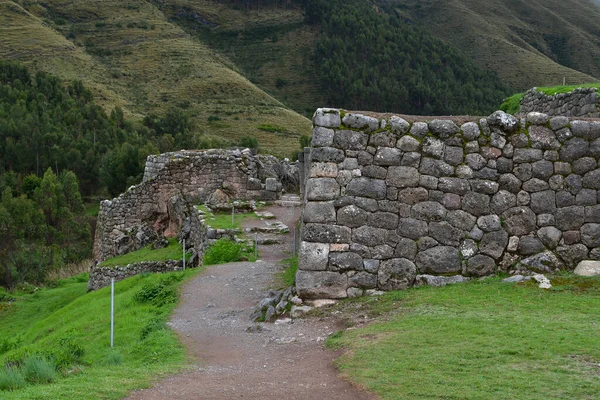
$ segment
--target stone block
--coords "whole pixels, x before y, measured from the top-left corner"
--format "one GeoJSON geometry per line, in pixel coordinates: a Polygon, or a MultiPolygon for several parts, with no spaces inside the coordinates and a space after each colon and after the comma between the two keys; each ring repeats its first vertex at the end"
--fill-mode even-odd
{"type": "Polygon", "coordinates": [[[335,208],[332,202],[308,202],[306,205],[302,215],[303,215],[303,222],[308,223],[323,223],[323,224],[336,222],[336,215],[335,208]]]}
{"type": "Polygon", "coordinates": [[[512,236],[523,236],[532,232],[536,227],[536,216],[534,212],[527,207],[513,207],[503,213],[502,216],[504,229],[512,236]]]}
{"type": "Polygon", "coordinates": [[[480,179],[474,179],[470,181],[471,189],[472,191],[489,195],[492,195],[498,192],[499,188],[499,184],[493,181],[480,179]]]}
{"type": "Polygon", "coordinates": [[[533,168],[532,164],[528,163],[524,163],[516,166],[513,171],[515,176],[521,181],[524,182],[530,180],[533,176],[533,168]]]}
{"type": "Polygon", "coordinates": [[[591,171],[586,173],[583,178],[582,185],[583,187],[598,190],[600,190],[600,169],[595,169],[597,170],[591,171]]]}
{"type": "Polygon", "coordinates": [[[582,243],[586,245],[589,248],[600,247],[600,224],[594,223],[583,224],[580,231],[581,233],[581,239],[582,243]]]}
{"type": "Polygon", "coordinates": [[[373,161],[375,165],[386,166],[399,166],[401,163],[403,153],[400,149],[389,147],[379,147],[374,157],[373,161]]]}
{"type": "Polygon", "coordinates": [[[400,238],[396,246],[394,256],[397,258],[404,258],[409,260],[414,261],[417,253],[417,245],[415,241],[407,238],[400,238]]]}
{"type": "Polygon", "coordinates": [[[425,201],[417,204],[412,207],[411,212],[411,217],[421,220],[430,221],[441,221],[445,219],[447,211],[439,202],[429,201],[425,201]]]}
{"type": "Polygon", "coordinates": [[[562,161],[572,162],[587,155],[589,148],[589,143],[582,138],[572,138],[565,142],[560,151],[560,156],[562,161]]]}
{"type": "Polygon", "coordinates": [[[580,276],[592,277],[593,276],[600,276],[600,261],[585,260],[578,263],[578,264],[573,273],[580,276]]]}
{"type": "Polygon", "coordinates": [[[378,277],[375,273],[363,272],[358,273],[348,277],[348,285],[352,288],[357,287],[365,289],[373,289],[377,287],[378,277]]]}
{"type": "Polygon", "coordinates": [[[397,135],[402,135],[406,134],[409,130],[410,128],[410,124],[405,120],[400,117],[396,116],[391,116],[388,121],[392,132],[397,135]]]}
{"type": "Polygon", "coordinates": [[[497,260],[501,258],[503,253],[507,246],[509,237],[507,232],[503,230],[497,231],[484,233],[479,244],[480,253],[490,256],[497,260]]]}
{"type": "Polygon", "coordinates": [[[443,139],[448,138],[460,132],[460,128],[451,120],[432,120],[429,124],[429,130],[435,135],[443,139]]]}
{"type": "Polygon", "coordinates": [[[310,271],[298,270],[296,277],[296,289],[298,296],[304,299],[338,299],[347,297],[348,280],[346,275],[335,272],[319,271],[310,271]]]}
{"type": "Polygon", "coordinates": [[[505,211],[512,207],[516,206],[516,202],[517,200],[515,195],[505,190],[501,190],[493,196],[490,203],[490,207],[492,212],[496,214],[501,214],[505,211]]]}
{"type": "Polygon", "coordinates": [[[334,130],[321,127],[316,127],[313,129],[312,142],[312,147],[331,147],[333,143],[334,130]]]}
{"type": "Polygon", "coordinates": [[[352,196],[360,196],[369,198],[374,199],[381,200],[386,198],[387,189],[385,181],[376,179],[366,178],[355,178],[350,181],[346,188],[346,194],[352,196]]]}
{"type": "Polygon", "coordinates": [[[487,160],[482,156],[480,154],[474,153],[472,154],[467,154],[465,158],[465,161],[468,166],[472,169],[476,171],[481,169],[487,164],[487,160]]]}
{"type": "Polygon", "coordinates": [[[576,244],[581,242],[581,232],[578,230],[570,230],[572,231],[567,231],[563,233],[563,236],[564,244],[569,245],[571,245],[576,244]]]}
{"type": "Polygon", "coordinates": [[[398,215],[392,213],[386,212],[377,212],[369,215],[368,222],[367,222],[369,226],[391,230],[395,230],[398,225],[398,219],[399,221],[398,215]]]}
{"type": "Polygon", "coordinates": [[[450,176],[454,175],[454,167],[441,160],[437,160],[432,158],[425,157],[421,159],[419,170],[420,174],[431,175],[437,177],[450,176]]]}
{"type": "Polygon", "coordinates": [[[416,152],[420,150],[421,143],[418,140],[411,136],[407,135],[405,135],[398,139],[398,140],[395,146],[404,152],[416,152]]]}
{"type": "Polygon", "coordinates": [[[511,174],[502,174],[498,180],[500,190],[505,190],[514,194],[518,193],[521,189],[522,182],[515,175],[511,174]]]}
{"type": "Polygon", "coordinates": [[[345,155],[342,150],[331,147],[319,147],[311,149],[311,160],[314,162],[329,162],[338,163],[344,161],[345,155]]]}
{"type": "Polygon", "coordinates": [[[414,283],[416,276],[416,266],[412,261],[401,258],[397,258],[384,261],[381,262],[378,273],[378,288],[384,290],[402,290],[411,287],[414,283]]]}
{"type": "Polygon", "coordinates": [[[501,221],[499,216],[494,214],[489,214],[491,215],[482,216],[478,218],[477,223],[478,226],[482,231],[487,232],[497,231],[497,230],[501,229],[501,221]]]}
{"type": "Polygon", "coordinates": [[[574,245],[568,246],[559,246],[556,250],[557,254],[567,267],[573,268],[581,261],[587,258],[588,254],[588,248],[583,244],[579,243],[574,245]]]}
{"type": "Polygon", "coordinates": [[[461,239],[465,237],[465,232],[458,229],[454,227],[446,221],[442,221],[440,222],[431,222],[429,225],[429,235],[433,238],[439,243],[443,245],[450,246],[458,246],[461,239]]]}
{"type": "Polygon", "coordinates": [[[302,241],[300,245],[298,256],[298,268],[302,270],[317,271],[325,271],[327,268],[329,256],[329,244],[321,243],[314,243],[302,241]]]}
{"type": "Polygon", "coordinates": [[[556,150],[560,148],[560,143],[557,139],[555,133],[551,130],[543,126],[529,126],[529,135],[531,147],[535,149],[556,150]]]}
{"type": "Polygon", "coordinates": [[[588,223],[600,223],[600,205],[593,205],[595,206],[591,206],[585,207],[585,222],[588,223]]]}
{"type": "Polygon", "coordinates": [[[537,232],[537,236],[543,244],[546,247],[552,250],[557,247],[562,237],[562,232],[556,228],[552,226],[541,227],[537,232]]]}
{"type": "Polygon", "coordinates": [[[398,188],[413,187],[418,186],[420,178],[419,173],[417,169],[412,167],[398,166],[393,166],[388,169],[388,173],[385,184],[386,183],[391,186],[398,187],[398,188]]]}
{"type": "Polygon", "coordinates": [[[575,204],[581,206],[591,206],[597,204],[597,191],[593,189],[582,189],[576,194],[575,204]]]}
{"type": "Polygon", "coordinates": [[[463,163],[464,157],[464,151],[462,147],[446,146],[443,158],[445,162],[451,165],[457,166],[463,163]]]}
{"type": "Polygon", "coordinates": [[[387,175],[387,169],[385,168],[373,165],[369,165],[361,168],[361,176],[368,178],[379,179],[385,179],[387,175]]]}
{"type": "Polygon", "coordinates": [[[474,140],[476,139],[480,136],[481,132],[478,125],[474,122],[467,122],[461,126],[461,130],[463,135],[464,140],[474,140]]]}
{"type": "Polygon", "coordinates": [[[302,240],[310,242],[325,243],[350,243],[351,235],[352,233],[350,228],[341,226],[322,224],[305,224],[302,229],[302,240]]]}
{"type": "Polygon", "coordinates": [[[466,269],[467,275],[477,277],[489,276],[495,273],[495,267],[496,263],[494,259],[488,256],[482,255],[476,255],[467,261],[467,267],[466,269]]]}
{"type": "Polygon", "coordinates": [[[459,195],[451,193],[445,193],[441,201],[441,203],[446,209],[451,210],[457,210],[461,208],[461,198],[459,195]]]}
{"type": "Polygon", "coordinates": [[[588,157],[584,157],[574,161],[572,167],[574,173],[580,175],[584,175],[588,172],[595,170],[597,167],[597,162],[594,158],[588,157]]]}
{"type": "Polygon", "coordinates": [[[341,271],[346,271],[350,270],[355,271],[359,271],[363,269],[363,259],[358,254],[351,252],[337,252],[329,254],[329,270],[338,272],[341,271]]]}
{"type": "Polygon", "coordinates": [[[571,206],[557,209],[556,216],[556,226],[559,230],[563,231],[572,230],[576,230],[580,228],[585,221],[585,210],[583,206],[571,206]]]}
{"type": "Polygon", "coordinates": [[[513,157],[513,161],[516,163],[529,163],[541,160],[543,159],[543,152],[541,149],[527,148],[516,148],[513,157]]]}
{"type": "Polygon", "coordinates": [[[543,251],[532,256],[524,259],[520,261],[520,266],[527,268],[529,270],[540,273],[551,273],[556,271],[564,266],[563,264],[556,255],[549,251],[543,251]]]}
{"type": "Polygon", "coordinates": [[[443,275],[460,273],[462,269],[458,251],[456,248],[448,246],[437,246],[418,253],[416,259],[416,265],[420,273],[439,275],[443,275]]]}
{"type": "Polygon", "coordinates": [[[340,193],[340,186],[335,179],[331,178],[309,178],[306,183],[306,196],[309,201],[322,201],[333,200],[339,197],[340,193]]]}
{"type": "Polygon", "coordinates": [[[537,178],[543,180],[547,180],[553,175],[554,171],[554,166],[552,162],[546,160],[543,160],[532,163],[532,174],[533,178],[537,178]]]}
{"type": "Polygon", "coordinates": [[[531,208],[534,213],[539,214],[553,214],[556,209],[556,200],[554,191],[549,190],[535,193],[531,194],[531,208]]]}
{"type": "Polygon", "coordinates": [[[322,108],[318,108],[314,114],[312,120],[314,125],[326,128],[336,128],[340,127],[342,121],[341,120],[340,112],[338,109],[322,108]]]}
{"type": "Polygon", "coordinates": [[[428,235],[428,226],[427,222],[419,220],[412,218],[400,218],[397,230],[398,235],[402,237],[417,240],[422,237],[428,235]]]}
{"type": "Polygon", "coordinates": [[[355,151],[365,150],[368,142],[369,136],[362,132],[353,131],[345,130],[340,130],[335,133],[333,141],[333,147],[344,150],[357,150],[355,151]]]}
{"type": "Polygon", "coordinates": [[[417,152],[408,152],[403,155],[400,165],[403,166],[408,167],[419,168],[421,160],[421,154],[417,152]]]}
{"type": "Polygon", "coordinates": [[[544,251],[545,248],[542,242],[537,237],[525,236],[520,237],[518,249],[519,254],[526,256],[536,254],[544,251]]]}
{"type": "Polygon", "coordinates": [[[369,198],[356,196],[354,199],[354,204],[359,207],[369,212],[375,212],[379,210],[379,204],[377,200],[369,198]]]}
{"type": "Polygon", "coordinates": [[[373,247],[384,244],[387,232],[386,230],[369,226],[362,226],[352,230],[352,241],[366,246],[373,247]]]}
{"type": "Polygon", "coordinates": [[[351,128],[360,129],[366,132],[373,132],[379,129],[380,124],[378,119],[373,117],[367,116],[360,114],[348,113],[343,117],[342,121],[344,125],[351,128]]]}
{"type": "Polygon", "coordinates": [[[475,226],[477,219],[476,217],[462,210],[454,210],[448,212],[446,219],[451,225],[463,231],[469,231],[475,226]]]}
{"type": "Polygon", "coordinates": [[[443,177],[439,178],[438,185],[438,189],[444,192],[452,193],[460,195],[464,195],[468,193],[470,189],[469,181],[466,179],[457,178],[449,177],[443,177]]]}
{"type": "Polygon", "coordinates": [[[482,193],[469,192],[463,197],[462,206],[462,210],[463,210],[475,216],[479,216],[486,215],[490,213],[490,196],[482,193]]]}
{"type": "Polygon", "coordinates": [[[444,155],[445,150],[445,146],[444,142],[437,138],[429,137],[425,137],[422,142],[421,147],[422,152],[424,155],[439,159],[441,159],[444,155]]]}
{"type": "Polygon", "coordinates": [[[423,122],[414,122],[410,130],[410,134],[419,138],[421,138],[425,137],[428,132],[428,127],[427,123],[423,122]]]}
{"type": "Polygon", "coordinates": [[[370,139],[369,144],[376,147],[396,147],[396,136],[391,132],[387,131],[385,132],[379,132],[372,134],[370,139]]]}
{"type": "Polygon", "coordinates": [[[490,115],[487,119],[487,123],[490,128],[498,127],[501,131],[509,133],[513,132],[517,129],[519,125],[519,121],[513,116],[502,111],[497,111],[490,115]]]}

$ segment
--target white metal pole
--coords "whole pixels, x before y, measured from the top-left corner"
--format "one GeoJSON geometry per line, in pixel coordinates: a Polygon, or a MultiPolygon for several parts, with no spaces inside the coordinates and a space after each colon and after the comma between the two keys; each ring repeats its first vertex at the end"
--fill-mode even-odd
{"type": "Polygon", "coordinates": [[[183,268],[184,272],[186,268],[186,242],[184,238],[183,240],[183,268]]]}
{"type": "Polygon", "coordinates": [[[115,281],[114,278],[111,278],[111,318],[110,339],[110,347],[112,348],[114,345],[114,285],[115,281]]]}

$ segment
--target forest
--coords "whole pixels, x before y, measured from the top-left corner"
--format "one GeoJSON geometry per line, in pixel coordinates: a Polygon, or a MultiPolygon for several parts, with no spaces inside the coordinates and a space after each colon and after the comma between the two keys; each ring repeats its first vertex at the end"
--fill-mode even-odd
{"type": "Polygon", "coordinates": [[[189,117],[183,110],[172,108],[163,116],[149,115],[140,124],[127,121],[122,110],[116,107],[108,116],[94,101],[91,92],[79,82],[65,83],[53,76],[41,72],[31,75],[25,67],[14,63],[0,62],[0,238],[0,286],[10,287],[21,282],[41,282],[48,272],[91,257],[93,219],[86,216],[83,198],[87,196],[115,196],[141,180],[146,157],[151,154],[183,148],[196,148],[200,143],[189,117]]]}
{"type": "Polygon", "coordinates": [[[342,108],[427,115],[452,115],[461,114],[482,115],[492,112],[510,92],[494,73],[480,69],[450,47],[423,30],[402,20],[382,2],[375,3],[358,0],[307,0],[303,3],[306,23],[320,25],[321,30],[314,56],[321,87],[326,93],[328,104],[342,108]]]}

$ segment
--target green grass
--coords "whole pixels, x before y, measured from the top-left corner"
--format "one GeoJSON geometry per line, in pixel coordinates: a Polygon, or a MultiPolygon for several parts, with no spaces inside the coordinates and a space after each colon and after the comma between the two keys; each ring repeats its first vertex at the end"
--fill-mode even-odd
{"type": "MultiPolygon", "coordinates": [[[[150,245],[136,251],[114,257],[106,260],[98,265],[102,267],[106,267],[125,266],[129,264],[141,261],[157,261],[178,260],[182,259],[183,250],[182,246],[178,242],[176,238],[168,238],[169,244],[166,248],[153,250],[150,245]]],[[[191,255],[186,254],[186,258],[191,255]]]]}
{"type": "MultiPolygon", "coordinates": [[[[600,89],[600,83],[593,83],[585,84],[575,85],[544,87],[538,87],[537,90],[538,92],[542,92],[549,96],[557,94],[566,93],[570,92],[578,88],[596,88],[600,89]]],[[[518,93],[508,97],[500,107],[500,109],[510,114],[517,114],[520,110],[520,102],[524,95],[524,92],[518,93]]]]}
{"type": "Polygon", "coordinates": [[[598,317],[600,306],[600,278],[577,278],[566,275],[554,280],[554,289],[545,291],[532,284],[506,284],[496,278],[442,288],[425,288],[389,293],[379,298],[365,298],[344,302],[342,306],[362,313],[385,316],[377,322],[360,329],[350,330],[333,336],[328,342],[329,347],[346,349],[345,353],[337,362],[344,376],[387,399],[589,399],[596,398],[600,392],[600,321],[598,317]]]}
{"type": "Polygon", "coordinates": [[[85,212],[87,216],[96,217],[98,216],[100,206],[99,202],[95,202],[88,205],[86,205],[86,210],[85,212]]]}
{"type": "Polygon", "coordinates": [[[41,289],[31,294],[17,293],[17,301],[8,305],[0,303],[0,343],[18,338],[16,346],[7,351],[0,352],[0,364],[22,362],[30,356],[44,357],[55,362],[66,347],[79,356],[79,360],[66,368],[58,368],[55,381],[50,384],[29,384],[24,388],[12,391],[0,391],[0,397],[4,400],[49,399],[121,399],[131,390],[149,386],[156,377],[182,370],[186,364],[185,350],[174,333],[165,324],[176,304],[177,296],[152,296],[147,293],[177,293],[181,284],[198,273],[199,269],[163,274],[143,274],[115,283],[115,348],[110,350],[110,287],[86,293],[87,280],[85,275],[62,281],[60,287],[53,289],[41,289]]]}
{"type": "Polygon", "coordinates": [[[287,287],[291,286],[295,284],[295,277],[298,267],[298,256],[286,259],[281,261],[287,267],[279,274],[279,278],[281,282],[282,287],[287,287]]]}
{"type": "Polygon", "coordinates": [[[211,265],[242,261],[248,261],[252,262],[256,261],[256,257],[254,255],[254,247],[245,246],[228,239],[219,239],[205,251],[204,258],[204,265],[211,265]]]}
{"type": "Polygon", "coordinates": [[[204,205],[197,207],[204,212],[207,216],[205,223],[209,226],[215,229],[240,229],[246,221],[258,218],[254,212],[242,213],[235,212],[232,225],[232,217],[230,212],[217,213],[213,213],[208,210],[204,205]]]}
{"type": "Polygon", "coordinates": [[[518,93],[511,96],[504,100],[503,104],[500,107],[501,110],[513,115],[519,113],[520,109],[520,102],[523,97],[524,93],[518,93]]]}

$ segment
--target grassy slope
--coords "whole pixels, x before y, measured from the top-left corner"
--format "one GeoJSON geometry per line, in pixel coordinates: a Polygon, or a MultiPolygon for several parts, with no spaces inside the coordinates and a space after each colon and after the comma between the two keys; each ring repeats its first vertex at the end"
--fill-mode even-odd
{"type": "Polygon", "coordinates": [[[303,23],[303,13],[298,7],[278,8],[271,7],[247,11],[209,0],[166,0],[163,9],[172,21],[193,35],[198,37],[230,58],[250,80],[293,109],[310,117],[316,108],[323,105],[324,101],[315,76],[312,55],[318,34],[318,28],[307,26],[303,23]],[[201,22],[193,16],[202,16],[201,22]]]}
{"type": "Polygon", "coordinates": [[[97,0],[91,1],[51,0],[43,3],[27,2],[27,13],[12,11],[18,7],[13,2],[4,3],[5,10],[9,10],[11,18],[3,17],[6,27],[0,28],[0,55],[29,62],[34,68],[47,70],[67,79],[77,78],[93,89],[102,104],[109,110],[115,105],[123,105],[130,113],[140,116],[152,112],[163,112],[171,105],[187,106],[204,134],[236,140],[247,135],[257,137],[262,147],[275,154],[288,155],[298,147],[298,136],[309,133],[310,121],[290,110],[235,71],[232,64],[200,41],[192,38],[179,27],[169,22],[162,11],[148,1],[134,0],[97,0]],[[262,123],[285,127],[287,132],[279,134],[257,129],[262,123]],[[218,116],[222,119],[216,123],[208,123],[208,116],[218,116]],[[27,31],[26,37],[18,34],[23,30],[27,31]]]}
{"type": "Polygon", "coordinates": [[[563,0],[550,0],[542,2],[493,0],[483,2],[475,0],[395,0],[398,12],[422,25],[466,54],[482,67],[496,71],[505,82],[516,89],[525,89],[534,86],[544,86],[560,84],[565,76],[567,84],[597,81],[594,77],[600,77],[600,28],[597,23],[600,18],[600,8],[589,1],[563,0]]]}
{"type": "MultiPolygon", "coordinates": [[[[106,365],[110,352],[109,328],[110,324],[110,289],[106,288],[86,294],[87,276],[83,275],[83,279],[72,278],[57,289],[42,289],[32,294],[18,295],[18,301],[8,306],[0,302],[0,339],[22,335],[22,347],[16,351],[21,353],[27,350],[34,352],[57,347],[60,339],[68,334],[85,349],[84,364],[81,372],[72,374],[48,385],[33,385],[14,392],[0,392],[0,399],[39,399],[43,398],[68,399],[120,399],[131,390],[149,385],[156,376],[181,370],[185,357],[185,351],[172,331],[166,328],[165,323],[176,303],[159,306],[135,301],[133,297],[144,285],[177,273],[183,278],[189,278],[197,274],[199,270],[189,270],[185,272],[168,274],[140,275],[117,283],[115,291],[115,350],[122,355],[123,360],[120,365],[106,365]],[[141,339],[143,329],[149,331],[145,339],[141,339]]],[[[11,356],[10,352],[0,356],[0,361],[11,356]]]]}
{"type": "Polygon", "coordinates": [[[600,360],[598,309],[600,305],[600,278],[562,277],[555,281],[553,290],[545,291],[532,284],[507,284],[494,279],[442,288],[427,288],[390,293],[379,299],[358,299],[345,305],[359,313],[383,313],[388,316],[362,329],[349,330],[329,340],[330,346],[343,347],[348,351],[338,362],[342,372],[356,382],[381,395],[382,399],[419,399],[423,398],[466,399],[510,398],[533,399],[596,398],[600,390],[598,367],[600,360]]]}

